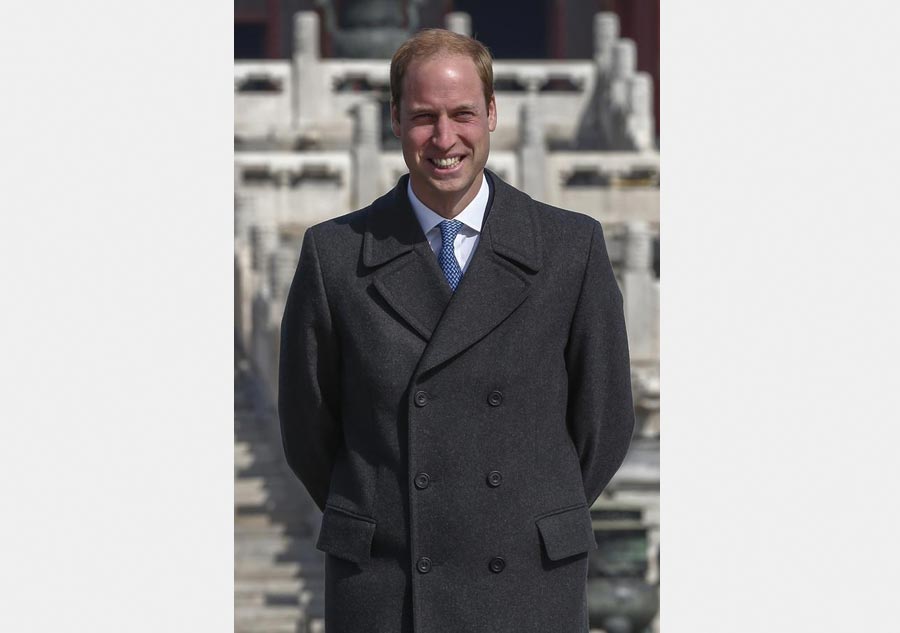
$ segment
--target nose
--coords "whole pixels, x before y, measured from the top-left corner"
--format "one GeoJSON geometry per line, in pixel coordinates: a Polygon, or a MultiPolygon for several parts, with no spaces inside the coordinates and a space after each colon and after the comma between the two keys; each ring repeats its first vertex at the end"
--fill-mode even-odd
{"type": "Polygon", "coordinates": [[[445,115],[441,115],[435,123],[433,131],[432,140],[433,145],[439,149],[444,151],[450,149],[455,142],[455,136],[452,127],[452,121],[445,115]]]}

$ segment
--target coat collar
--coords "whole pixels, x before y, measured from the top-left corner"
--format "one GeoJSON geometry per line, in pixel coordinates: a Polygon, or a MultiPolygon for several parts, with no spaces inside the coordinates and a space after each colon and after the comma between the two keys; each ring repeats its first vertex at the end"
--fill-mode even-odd
{"type": "Polygon", "coordinates": [[[392,310],[428,343],[419,364],[419,373],[425,372],[457,355],[482,338],[519,307],[528,295],[533,275],[540,270],[542,263],[541,241],[535,214],[535,205],[531,198],[502,181],[496,174],[486,170],[492,189],[480,240],[457,291],[452,293],[411,207],[406,193],[407,175],[402,177],[394,189],[374,202],[367,219],[363,248],[363,265],[375,269],[372,275],[374,287],[392,310]]]}
{"type": "MultiPolygon", "coordinates": [[[[492,228],[490,246],[497,253],[535,272],[539,270],[542,262],[540,237],[533,214],[533,199],[509,185],[490,170],[485,170],[491,190],[482,231],[482,239],[490,222],[492,228]]],[[[368,216],[364,240],[363,262],[367,267],[374,268],[412,250],[420,244],[428,244],[412,209],[406,192],[409,175],[404,174],[393,189],[375,201],[368,216]]]]}

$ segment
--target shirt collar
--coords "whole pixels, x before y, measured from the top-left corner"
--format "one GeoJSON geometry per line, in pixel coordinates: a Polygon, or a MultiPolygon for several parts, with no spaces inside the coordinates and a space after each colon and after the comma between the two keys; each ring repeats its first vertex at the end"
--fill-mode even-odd
{"type": "MultiPolygon", "coordinates": [[[[485,212],[490,195],[490,189],[483,171],[480,189],[474,199],[454,218],[473,230],[477,233],[481,232],[485,212]]],[[[429,208],[417,198],[413,191],[410,178],[407,188],[408,198],[418,221],[425,235],[446,219],[429,208]]]]}

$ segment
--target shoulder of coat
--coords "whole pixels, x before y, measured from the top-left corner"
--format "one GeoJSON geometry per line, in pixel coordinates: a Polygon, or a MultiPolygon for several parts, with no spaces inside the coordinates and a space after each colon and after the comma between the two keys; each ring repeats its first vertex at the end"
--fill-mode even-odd
{"type": "Polygon", "coordinates": [[[602,234],[602,229],[599,221],[594,218],[583,213],[564,209],[534,200],[533,207],[533,215],[538,221],[542,235],[549,244],[572,251],[588,250],[593,238],[602,234]]]}
{"type": "Polygon", "coordinates": [[[599,224],[597,220],[583,213],[568,210],[545,203],[534,199],[526,193],[504,181],[491,171],[485,170],[494,180],[498,191],[502,191],[501,198],[507,205],[523,210],[529,210],[531,215],[538,224],[542,234],[560,232],[571,234],[572,232],[585,234],[588,240],[599,224]]]}
{"type": "Polygon", "coordinates": [[[370,212],[372,205],[349,213],[316,223],[306,230],[311,232],[320,250],[324,244],[333,247],[341,242],[352,243],[361,239],[366,223],[366,219],[370,212]]]}

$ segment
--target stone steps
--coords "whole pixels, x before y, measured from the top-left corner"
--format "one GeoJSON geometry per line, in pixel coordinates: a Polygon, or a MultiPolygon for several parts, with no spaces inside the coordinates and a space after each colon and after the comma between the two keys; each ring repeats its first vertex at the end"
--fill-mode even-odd
{"type": "Polygon", "coordinates": [[[256,579],[242,579],[235,582],[235,596],[245,596],[252,593],[259,592],[278,594],[293,594],[298,596],[305,583],[304,579],[292,578],[282,579],[276,578],[267,577],[256,579]]]}
{"type": "Polygon", "coordinates": [[[301,566],[296,563],[284,563],[274,564],[270,561],[257,559],[246,559],[242,560],[235,560],[235,579],[261,579],[270,578],[275,579],[296,578],[300,572],[301,566]]]}
{"type": "Polygon", "coordinates": [[[266,626],[267,631],[270,624],[289,623],[296,623],[303,618],[303,614],[300,608],[296,606],[273,606],[269,605],[261,608],[252,607],[240,610],[235,615],[235,622],[236,626],[247,625],[252,624],[257,626],[262,625],[266,626]]]}
{"type": "MultiPolygon", "coordinates": [[[[297,633],[299,632],[306,633],[313,630],[311,628],[303,629],[298,626],[297,622],[291,620],[280,623],[276,622],[267,622],[261,623],[253,622],[247,623],[235,622],[234,633],[297,633]]],[[[320,631],[324,633],[324,627],[320,631]]]]}
{"type": "Polygon", "coordinates": [[[315,548],[317,511],[285,463],[275,416],[259,414],[266,408],[253,404],[254,390],[249,366],[236,349],[235,390],[234,574],[235,633],[324,633],[324,555],[315,548]]]}

